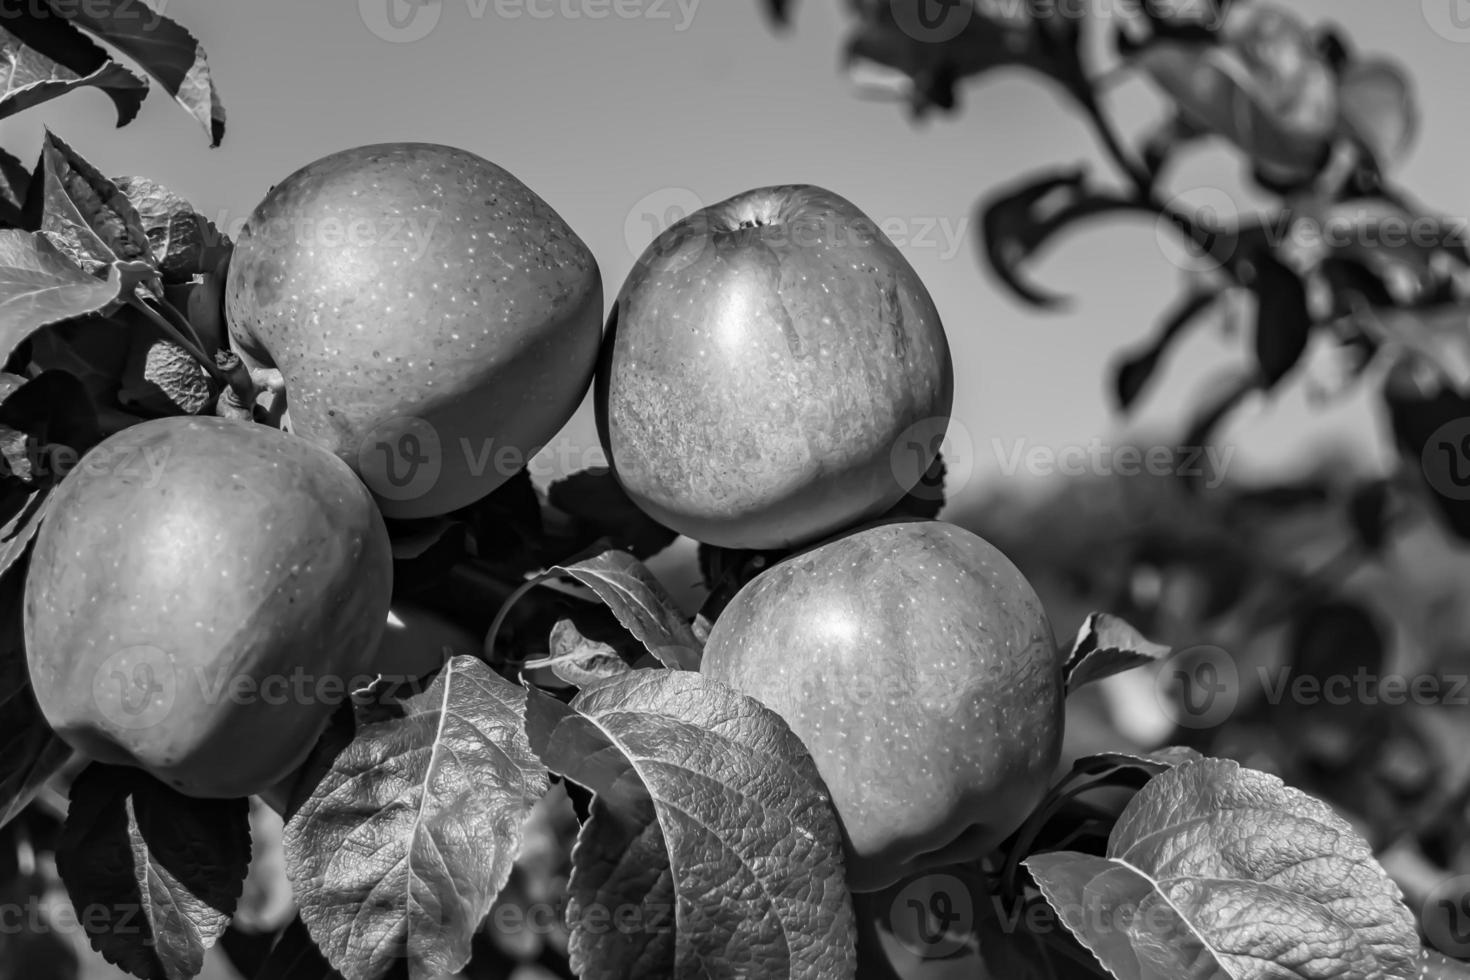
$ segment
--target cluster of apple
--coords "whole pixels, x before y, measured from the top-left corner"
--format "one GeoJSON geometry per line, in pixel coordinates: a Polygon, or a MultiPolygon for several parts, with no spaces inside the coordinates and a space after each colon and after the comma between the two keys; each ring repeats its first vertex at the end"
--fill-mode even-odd
{"type": "Polygon", "coordinates": [[[286,402],[280,428],[225,418],[177,416],[131,426],[93,450],[102,460],[147,454],[162,464],[144,471],[81,466],[61,484],[38,536],[25,589],[25,638],[35,692],[49,722],[72,746],[101,761],[139,766],[186,793],[216,798],[261,794],[300,766],[331,712],[332,698],[231,698],[233,678],[371,673],[389,610],[393,572],[388,520],[444,515],[484,497],[512,474],[483,462],[508,446],[523,461],[558,432],[594,384],[599,434],[622,489],[653,519],[703,542],[733,548],[790,548],[831,539],[753,580],[720,618],[709,638],[703,671],[765,701],[806,741],[828,782],[847,831],[854,888],[883,888],[900,869],[982,853],[1008,834],[1037,800],[1059,751],[1061,683],[1053,639],[1035,594],[1007,559],[977,537],[945,523],[882,523],[851,532],[890,509],[930,466],[950,412],[953,370],[939,315],[914,269],[856,206],[812,185],[753,190],[688,216],[657,237],[634,266],[604,328],[601,274],[589,249],[550,206],[506,171],[466,151],[428,144],[381,144],[336,153],[306,166],[272,189],[242,231],[229,264],[224,304],[231,346],[254,371],[279,371],[286,402]],[[867,698],[843,698],[842,677],[873,672],[896,679],[937,676],[938,687],[869,686],[867,698]]]}

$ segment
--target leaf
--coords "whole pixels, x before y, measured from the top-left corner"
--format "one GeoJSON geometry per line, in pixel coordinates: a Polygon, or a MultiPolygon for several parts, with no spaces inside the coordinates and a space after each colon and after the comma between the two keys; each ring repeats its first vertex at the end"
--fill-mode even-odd
{"type": "Polygon", "coordinates": [[[1392,384],[1386,384],[1383,393],[1396,443],[1407,466],[1424,477],[1430,491],[1429,500],[1451,531],[1462,540],[1470,540],[1470,432],[1470,399],[1446,387],[1428,395],[1403,390],[1392,384]]]}
{"type": "Polygon", "coordinates": [[[1224,43],[1189,43],[1161,37],[1133,52],[1128,63],[1144,71],[1193,123],[1228,140],[1269,173],[1295,177],[1316,172],[1325,160],[1338,119],[1336,77],[1296,16],[1271,4],[1251,4],[1237,8],[1241,13],[1226,19],[1221,35],[1224,43]]]}
{"type": "Polygon", "coordinates": [[[1120,410],[1127,411],[1132,406],[1155,372],[1168,348],[1197,317],[1212,307],[1220,296],[1217,292],[1199,291],[1187,296],[1168,314],[1154,339],[1141,351],[1122,360],[1115,368],[1115,393],[1120,410]]]}
{"type": "Polygon", "coordinates": [[[1085,168],[1076,168],[1033,179],[1022,185],[1003,190],[983,201],[980,207],[981,246],[994,273],[1020,300],[1040,308],[1056,308],[1063,302],[1060,296],[1043,292],[1028,284],[1020,275],[1021,267],[1059,231],[1084,219],[1112,213],[1141,210],[1139,203],[1088,188],[1085,168]]]}
{"type": "Polygon", "coordinates": [[[784,28],[789,27],[791,23],[791,12],[794,5],[794,0],[766,0],[766,7],[768,14],[772,21],[777,27],[784,28]]]}
{"type": "Polygon", "coordinates": [[[25,228],[27,221],[25,213],[31,182],[31,171],[10,153],[0,147],[0,227],[25,228]]]}
{"type": "Polygon", "coordinates": [[[1385,171],[1402,162],[1415,138],[1420,119],[1412,80],[1398,63],[1384,59],[1362,59],[1347,64],[1339,81],[1340,126],[1368,149],[1380,169],[1385,171]]]}
{"type": "Polygon", "coordinates": [[[168,17],[135,0],[92,0],[69,8],[79,26],[95,34],[133,60],[164,87],[209,133],[211,148],[219,145],[225,132],[225,113],[212,77],[204,50],[193,35],[168,17]]]}
{"type": "Polygon", "coordinates": [[[1082,72],[1076,48],[1080,25],[1072,14],[1054,11],[1055,16],[1035,13],[1019,5],[961,2],[934,5],[927,0],[893,0],[856,4],[863,19],[847,40],[844,63],[854,79],[870,64],[883,66],[903,78],[903,91],[916,117],[935,107],[950,111],[958,105],[957,86],[961,81],[1007,66],[1023,66],[1058,80],[1068,92],[1082,93],[1082,72]]]}
{"type": "Polygon", "coordinates": [[[1069,930],[1120,980],[1165,976],[1179,978],[1304,976],[1367,980],[1414,979],[1421,952],[1415,922],[1392,881],[1376,863],[1366,842],[1327,806],[1270,776],[1218,758],[1182,764],[1155,777],[1134,797],[1113,829],[1104,858],[1063,851],[1030,856],[1024,863],[1069,930]]]}
{"type": "Polygon", "coordinates": [[[1123,619],[1104,613],[1091,613],[1080,628],[1064,670],[1068,694],[1089,683],[1164,659],[1172,652],[1171,648],[1149,641],[1123,619]]]}
{"type": "Polygon", "coordinates": [[[329,962],[350,980],[386,977],[403,958],[414,978],[458,972],[470,958],[471,940],[511,872],[526,814],[548,788],[546,776],[527,744],[522,719],[526,694],[471,656],[451,659],[425,691],[401,702],[402,717],[363,725],[286,825],[287,867],[306,926],[329,962]]]}
{"type": "Polygon", "coordinates": [[[57,868],[94,949],[111,963],[145,980],[181,980],[199,974],[207,951],[225,929],[239,897],[249,860],[250,845],[247,800],[197,800],[177,793],[140,770],[94,763],[77,775],[70,788],[70,806],[57,851],[57,868]]]}
{"type": "Polygon", "coordinates": [[[256,974],[254,980],[340,980],[341,975],[331,967],[313,941],[301,917],[296,917],[286,928],[272,949],[269,957],[256,974]]]}
{"type": "Polygon", "coordinates": [[[625,552],[610,550],[571,564],[553,566],[546,574],[568,576],[588,587],[607,605],[621,624],[639,640],[664,666],[682,670],[697,670],[702,656],[703,645],[696,637],[662,585],[645,566],[625,552]]]}
{"type": "Polygon", "coordinates": [[[25,448],[26,482],[43,487],[55,485],[76,465],[82,455],[102,440],[103,436],[97,421],[96,413],[84,384],[75,377],[63,371],[46,371],[28,381],[10,394],[0,406],[0,429],[25,435],[27,444],[25,448]]]}
{"type": "Polygon", "coordinates": [[[200,414],[213,405],[220,386],[187,350],[161,335],[161,331],[145,329],[135,332],[125,372],[117,394],[118,401],[123,407],[140,413],[157,415],[200,414]]]}
{"type": "Polygon", "coordinates": [[[1257,301],[1255,335],[1255,351],[1263,385],[1267,390],[1280,381],[1296,364],[1306,349],[1312,326],[1305,285],[1300,276],[1269,252],[1261,251],[1253,259],[1255,275],[1250,285],[1257,301]]]}
{"type": "MultiPolygon", "coordinates": [[[[1208,446],[1215,431],[1234,410],[1251,394],[1260,388],[1260,379],[1254,372],[1231,380],[1219,391],[1207,400],[1203,408],[1197,412],[1180,444],[1185,451],[1208,446]]],[[[1209,474],[1203,466],[1177,468],[1186,487],[1192,491],[1199,490],[1209,474]]]]}
{"type": "Polygon", "coordinates": [[[153,261],[149,241],[138,214],[126,197],[116,186],[48,129],[43,146],[44,176],[44,207],[41,229],[55,245],[85,271],[94,275],[117,262],[132,263],[153,261]]]}
{"type": "Polygon", "coordinates": [[[591,529],[593,538],[605,538],[611,546],[629,552],[641,560],[646,560],[671,545],[678,535],[646,515],[629,499],[610,469],[580,471],[549,485],[547,495],[550,505],[574,517],[591,529]]]}
{"type": "Polygon", "coordinates": [[[54,16],[6,17],[0,32],[0,119],[82,87],[95,87],[108,96],[115,105],[118,126],[126,125],[135,118],[147,93],[148,82],[109,57],[104,50],[92,42],[65,18],[54,16]]]}
{"type": "Polygon", "coordinates": [[[1387,540],[1391,517],[1391,486],[1388,480],[1372,480],[1355,487],[1348,502],[1348,516],[1356,541],[1371,554],[1380,554],[1387,540]]]}
{"type": "Polygon", "coordinates": [[[209,219],[198,213],[188,201],[154,181],[144,177],[124,176],[112,180],[134,207],[150,244],[152,255],[166,282],[180,283],[189,281],[193,276],[213,273],[230,249],[229,239],[209,219]]]}
{"type": "Polygon", "coordinates": [[[625,673],[632,669],[612,645],[585,637],[570,619],[559,619],[550,634],[550,656],[545,660],[529,661],[524,665],[526,669],[549,668],[557,678],[575,687],[581,687],[625,673]]]}
{"type": "Polygon", "coordinates": [[[34,488],[14,487],[6,491],[0,501],[0,519],[4,520],[0,527],[0,574],[7,572],[21,559],[44,518],[50,488],[34,488]]]}
{"type": "Polygon", "coordinates": [[[113,270],[104,281],[88,275],[62,255],[44,234],[0,228],[0,356],[7,358],[33,333],[43,327],[103,310],[119,300],[123,288],[120,274],[113,270]]]}
{"type": "Polygon", "coordinates": [[[31,688],[22,632],[22,601],[23,576],[7,576],[0,580],[0,678],[0,827],[5,826],[23,810],[44,784],[71,757],[71,750],[54,733],[44,719],[31,688]]]}
{"type": "Polygon", "coordinates": [[[1387,655],[1387,641],[1377,617],[1364,606],[1352,600],[1327,598],[1305,604],[1293,612],[1286,648],[1294,675],[1308,677],[1324,682],[1332,678],[1377,678],[1382,676],[1387,655]]]}
{"type": "Polygon", "coordinates": [[[568,706],[533,689],[528,696],[527,730],[532,746],[549,768],[596,793],[591,818],[584,824],[576,849],[566,918],[572,928],[571,969],[583,978],[705,976],[706,964],[742,965],[745,975],[768,977],[851,977],[854,969],[854,918],[844,878],[840,832],[831,800],[808,752],[780,718],[754,700],[689,671],[640,671],[585,689],[568,706]],[[611,910],[635,910],[632,928],[598,928],[611,910]]]}
{"type": "Polygon", "coordinates": [[[1470,307],[1461,303],[1422,309],[1361,309],[1354,318],[1355,324],[1378,342],[1394,344],[1437,373],[1461,395],[1470,397],[1470,307]]]}

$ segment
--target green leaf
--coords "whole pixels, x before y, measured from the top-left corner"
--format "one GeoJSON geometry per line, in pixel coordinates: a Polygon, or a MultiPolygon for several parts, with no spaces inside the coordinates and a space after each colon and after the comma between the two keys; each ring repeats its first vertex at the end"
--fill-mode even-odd
{"type": "Polygon", "coordinates": [[[1114,387],[1119,408],[1124,411],[1130,409],[1153,376],[1169,348],[1192,322],[1216,303],[1220,293],[1209,291],[1199,291],[1191,294],[1179,303],[1166,317],[1156,336],[1140,351],[1122,359],[1115,368],[1114,387]]]}
{"type": "Polygon", "coordinates": [[[616,617],[664,666],[684,670],[698,670],[703,647],[663,586],[644,565],[624,552],[608,550],[581,561],[551,567],[546,574],[568,576],[588,587],[606,604],[616,617]]]}
{"type": "Polygon", "coordinates": [[[82,269],[94,275],[117,263],[152,262],[150,243],[136,210],[116,185],[93,167],[56,135],[48,131],[43,146],[44,176],[44,207],[41,230],[82,269]]]}
{"type": "Polygon", "coordinates": [[[568,705],[533,689],[529,694],[526,729],[532,746],[548,767],[596,793],[590,819],[584,825],[575,850],[567,916],[572,929],[572,971],[584,978],[702,975],[700,963],[743,963],[749,976],[851,978],[854,970],[854,919],[843,871],[841,836],[831,799],[806,748],[779,717],[754,700],[689,671],[637,671],[584,690],[568,705]],[[634,928],[607,929],[609,911],[629,910],[634,928]]]}
{"type": "Polygon", "coordinates": [[[582,687],[626,673],[632,668],[612,645],[584,636],[570,619],[559,619],[553,627],[549,639],[549,656],[546,660],[528,661],[524,666],[528,670],[548,667],[558,679],[575,687],[582,687]]]}
{"type": "Polygon", "coordinates": [[[137,0],[90,0],[70,7],[71,15],[78,25],[91,32],[132,59],[169,92],[209,133],[211,146],[218,146],[225,132],[225,114],[203,48],[192,34],[174,21],[137,0]]]}
{"type": "Polygon", "coordinates": [[[385,977],[405,957],[412,976],[451,974],[469,960],[472,938],[510,874],[527,813],[548,788],[547,776],[527,745],[523,722],[525,693],[471,656],[449,660],[426,691],[401,701],[401,715],[363,725],[286,824],[287,866],[305,924],[328,961],[351,980],[385,977]]]}
{"type": "Polygon", "coordinates": [[[115,265],[110,269],[106,279],[99,279],[86,273],[62,255],[44,234],[0,228],[0,355],[6,358],[33,333],[42,328],[106,309],[118,301],[123,292],[123,274],[115,265]]]}
{"type": "Polygon", "coordinates": [[[1374,859],[1367,843],[1325,804],[1285,785],[1274,777],[1219,758],[1185,763],[1155,776],[1130,802],[1112,831],[1104,857],[1061,851],[1031,856],[1024,863],[1069,930],[1120,980],[1168,976],[1184,980],[1226,975],[1240,980],[1273,976],[1331,976],[1340,980],[1411,980],[1416,977],[1421,951],[1414,920],[1398,889],[1374,859]]]}
{"type": "Polygon", "coordinates": [[[1124,620],[1106,613],[1091,613],[1083,623],[1064,669],[1068,695],[1082,686],[1131,669],[1159,661],[1172,653],[1170,648],[1148,640],[1124,620]]]}
{"type": "Polygon", "coordinates": [[[32,172],[10,153],[0,147],[0,227],[25,228],[27,221],[25,213],[32,179],[32,172]]]}
{"type": "Polygon", "coordinates": [[[0,76],[0,119],[82,87],[95,87],[111,98],[117,111],[117,125],[125,125],[137,115],[148,89],[147,81],[115,61],[62,18],[53,16],[12,18],[8,14],[0,28],[0,62],[6,69],[0,76]]]}
{"type": "Polygon", "coordinates": [[[1306,349],[1313,327],[1305,284],[1300,276],[1270,252],[1262,251],[1251,259],[1255,274],[1250,286],[1256,297],[1257,306],[1254,339],[1256,356],[1263,386],[1268,389],[1278,383],[1297,363],[1306,349]]]}
{"type": "Polygon", "coordinates": [[[313,941],[303,921],[298,915],[287,927],[278,939],[266,961],[257,972],[252,980],[341,980],[341,975],[332,968],[313,941]]]}
{"type": "Polygon", "coordinates": [[[979,225],[982,236],[980,244],[993,272],[1018,298],[1038,308],[1057,308],[1062,302],[1060,297],[1036,289],[1021,277],[1021,268],[1061,230],[1085,219],[1107,214],[1140,210],[1142,204],[1088,187],[1085,169],[1077,168],[1030,179],[1021,185],[998,192],[981,203],[979,225]]]}
{"type": "Polygon", "coordinates": [[[627,497],[610,469],[580,471],[550,484],[547,490],[548,504],[575,518],[589,530],[589,541],[604,537],[612,547],[627,551],[644,561],[668,547],[678,535],[646,515],[627,497]]]}
{"type": "Polygon", "coordinates": [[[1385,59],[1364,59],[1349,64],[1344,70],[1339,86],[1341,126],[1369,150],[1381,170],[1387,170],[1403,161],[1416,136],[1420,118],[1412,80],[1398,63],[1385,59]]]}
{"type": "Polygon", "coordinates": [[[71,785],[69,810],[57,852],[57,868],[94,949],[111,963],[145,980],[184,980],[201,972],[206,952],[224,931],[239,898],[250,855],[248,800],[207,800],[184,797],[140,770],[93,763],[71,785]]]}
{"type": "MultiPolygon", "coordinates": [[[[22,632],[22,601],[23,575],[0,578],[0,690],[0,828],[8,823],[23,810],[50,776],[60,769],[72,754],[70,748],[57,737],[44,719],[31,688],[22,632]]],[[[8,524],[3,533],[11,532],[8,524]]]]}
{"type": "Polygon", "coordinates": [[[126,176],[112,179],[115,185],[134,206],[149,242],[154,260],[166,281],[174,283],[187,282],[194,276],[214,272],[231,247],[230,241],[209,219],[198,213],[188,201],[154,181],[144,177],[126,176]]]}

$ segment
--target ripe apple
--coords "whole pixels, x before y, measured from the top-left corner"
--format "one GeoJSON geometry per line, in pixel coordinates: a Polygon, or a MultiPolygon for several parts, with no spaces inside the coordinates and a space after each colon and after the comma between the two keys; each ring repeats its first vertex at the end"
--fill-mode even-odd
{"type": "Polygon", "coordinates": [[[307,441],[265,426],[215,418],[171,417],[138,424],[108,438],[88,453],[57,489],[36,540],[24,589],[24,637],[31,679],[39,705],[51,726],[74,748],[104,763],[140,766],[187,795],[236,798],[258,792],[299,766],[351,681],[371,663],[389,608],[392,568],[389,538],[371,496],[342,461],[307,441]]]}
{"type": "Polygon", "coordinates": [[[709,635],[701,671],[767,704],[804,740],[832,794],[846,837],[849,886],[855,891],[876,891],[910,874],[983,856],[1014,831],[1039,801],[1059,757],[1063,727],[1063,665],[1041,603],[1028,582],[1001,552],[979,537],[954,525],[933,521],[884,523],[793,556],[760,574],[743,588],[720,615],[709,635]]]}
{"type": "Polygon", "coordinates": [[[938,313],[923,283],[899,251],[853,203],[813,185],[755,189],[690,215],[661,234],[640,257],[613,306],[598,372],[596,398],[600,435],[618,480],[633,501],[659,523],[704,542],[731,548],[781,548],[812,540],[889,509],[918,481],[934,458],[948,422],[953,386],[951,357],[938,313]]]}
{"type": "Polygon", "coordinates": [[[590,385],[600,339],[602,288],[597,263],[583,242],[548,204],[507,171],[467,151],[432,144],[394,143],[353,148],[314,161],[276,185],[245,223],[230,261],[226,285],[226,316],[232,342],[249,367],[278,367],[285,383],[290,430],[338,454],[358,471],[390,518],[436,516],[476,501],[514,474],[568,420],[590,385]]]}

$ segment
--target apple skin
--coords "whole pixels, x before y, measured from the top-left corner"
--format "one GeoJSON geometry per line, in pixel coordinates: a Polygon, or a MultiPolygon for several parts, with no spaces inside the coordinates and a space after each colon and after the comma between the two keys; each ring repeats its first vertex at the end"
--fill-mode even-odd
{"type": "Polygon", "coordinates": [[[32,684],[44,716],[65,742],[100,762],[141,767],[187,795],[238,798],[271,786],[302,762],[344,692],[326,685],[350,682],[372,662],[389,607],[393,567],[388,534],[371,496],[342,461],[307,441],[265,426],[215,418],[169,417],[132,426],[97,445],[58,486],[36,540],[24,588],[24,636],[32,684]]]}
{"type": "Polygon", "coordinates": [[[884,523],[775,564],[747,584],[719,616],[708,638],[701,672],[761,701],[783,718],[807,746],[831,792],[846,838],[848,884],[855,892],[877,891],[917,872],[986,855],[1015,830],[1043,796],[1061,751],[1064,706],[1062,664],[1047,617],[1033,588],[1003,554],[983,539],[952,524],[933,522],[884,523]]]}
{"type": "Polygon", "coordinates": [[[278,367],[285,382],[290,430],[334,452],[358,471],[390,518],[438,516],[481,499],[521,468],[570,418],[591,384],[601,334],[602,286],[598,264],[584,243],[549,205],[507,171],[467,151],[433,144],[393,143],[347,149],[306,165],[273,188],[242,228],[226,274],[226,318],[233,345],[250,367],[278,367]],[[409,452],[435,459],[426,469],[411,468],[409,452]]]}
{"type": "Polygon", "coordinates": [[[939,315],[925,287],[901,253],[856,206],[828,190],[799,185],[759,188],[694,213],[659,235],[637,262],[614,303],[599,365],[595,400],[600,436],[617,478],[631,499],[653,519],[696,540],[728,548],[779,549],[821,537],[890,509],[924,473],[947,426],[954,391],[951,357],[939,315]]]}

